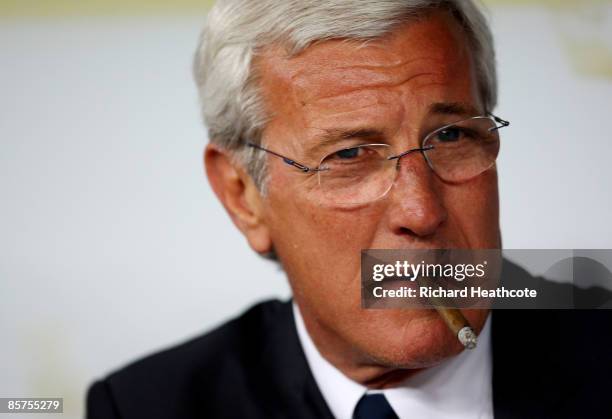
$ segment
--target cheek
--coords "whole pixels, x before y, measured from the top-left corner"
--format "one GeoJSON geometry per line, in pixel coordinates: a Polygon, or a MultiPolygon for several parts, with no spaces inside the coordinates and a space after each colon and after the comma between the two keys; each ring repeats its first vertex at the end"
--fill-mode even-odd
{"type": "Polygon", "coordinates": [[[454,228],[459,229],[466,246],[474,248],[495,248],[499,246],[499,207],[497,183],[497,174],[495,170],[489,170],[471,181],[455,185],[446,185],[444,189],[444,199],[450,220],[454,228]]]}
{"type": "Polygon", "coordinates": [[[378,225],[375,220],[379,217],[369,209],[356,212],[342,212],[326,208],[321,208],[304,203],[298,204],[284,206],[284,214],[277,228],[274,229],[274,235],[278,240],[279,244],[292,242],[291,248],[299,247],[302,255],[312,257],[312,269],[316,263],[325,266],[326,260],[332,258],[336,261],[345,265],[351,263],[358,263],[361,249],[370,247],[378,225]]]}
{"type": "Polygon", "coordinates": [[[268,223],[275,249],[281,259],[290,279],[309,278],[294,285],[300,288],[314,286],[323,281],[327,282],[326,288],[330,291],[329,283],[335,283],[340,290],[358,277],[360,266],[360,253],[362,249],[370,247],[378,227],[376,220],[380,219],[379,209],[370,206],[350,211],[344,211],[318,206],[308,199],[306,193],[300,193],[301,189],[284,187],[271,183],[269,193],[269,218],[268,223]]]}

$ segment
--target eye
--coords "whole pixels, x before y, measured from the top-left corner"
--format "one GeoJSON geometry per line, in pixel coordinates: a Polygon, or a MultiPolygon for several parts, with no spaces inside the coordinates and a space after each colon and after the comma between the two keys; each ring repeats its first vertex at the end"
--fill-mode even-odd
{"type": "Polygon", "coordinates": [[[462,138],[463,133],[461,129],[457,127],[449,127],[439,131],[436,135],[436,140],[443,142],[452,142],[457,141],[462,138]]]}
{"type": "Polygon", "coordinates": [[[341,150],[335,153],[336,157],[340,158],[341,159],[352,159],[359,156],[361,148],[359,147],[353,147],[355,148],[350,148],[341,150]]]}

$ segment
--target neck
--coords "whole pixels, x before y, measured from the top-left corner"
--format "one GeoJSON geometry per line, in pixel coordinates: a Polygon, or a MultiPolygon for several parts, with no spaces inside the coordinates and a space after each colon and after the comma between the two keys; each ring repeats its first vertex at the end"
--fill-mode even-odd
{"type": "Polygon", "coordinates": [[[334,332],[319,322],[311,315],[303,310],[298,306],[306,331],[321,356],[347,377],[352,380],[370,389],[383,389],[396,387],[407,379],[425,369],[424,368],[412,369],[388,367],[383,365],[343,340],[334,332]]]}

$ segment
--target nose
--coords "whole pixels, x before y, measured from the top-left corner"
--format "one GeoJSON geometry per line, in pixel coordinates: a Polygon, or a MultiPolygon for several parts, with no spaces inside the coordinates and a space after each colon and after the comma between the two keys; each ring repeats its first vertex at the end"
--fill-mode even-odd
{"type": "Polygon", "coordinates": [[[442,198],[440,185],[435,175],[426,162],[422,152],[415,152],[403,156],[398,160],[396,178],[390,194],[390,203],[388,209],[390,227],[393,232],[400,235],[409,235],[423,238],[434,235],[446,220],[448,215],[442,198]]]}

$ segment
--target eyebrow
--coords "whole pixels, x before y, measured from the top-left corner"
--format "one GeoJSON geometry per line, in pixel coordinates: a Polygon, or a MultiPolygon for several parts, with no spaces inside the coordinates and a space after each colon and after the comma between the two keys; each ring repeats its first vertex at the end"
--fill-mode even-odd
{"type": "Polygon", "coordinates": [[[323,130],[323,134],[317,137],[317,144],[312,146],[307,152],[308,157],[314,158],[321,157],[317,154],[322,150],[341,141],[346,140],[378,141],[379,141],[386,136],[382,130],[370,128],[361,128],[359,129],[327,129],[323,130]]]}
{"type": "MultiPolygon", "coordinates": [[[[317,143],[311,147],[306,152],[307,158],[312,159],[320,157],[321,151],[332,145],[344,140],[380,141],[386,137],[385,133],[381,130],[373,128],[345,129],[333,128],[335,129],[327,129],[323,130],[323,134],[317,137],[317,143]]],[[[459,102],[438,102],[430,105],[428,111],[429,114],[447,115],[455,115],[459,117],[467,117],[479,115],[477,109],[470,104],[459,102]]]]}
{"type": "Polygon", "coordinates": [[[479,114],[478,110],[474,106],[470,104],[458,102],[439,102],[430,105],[429,110],[429,114],[451,115],[466,116],[475,116],[479,114]]]}

